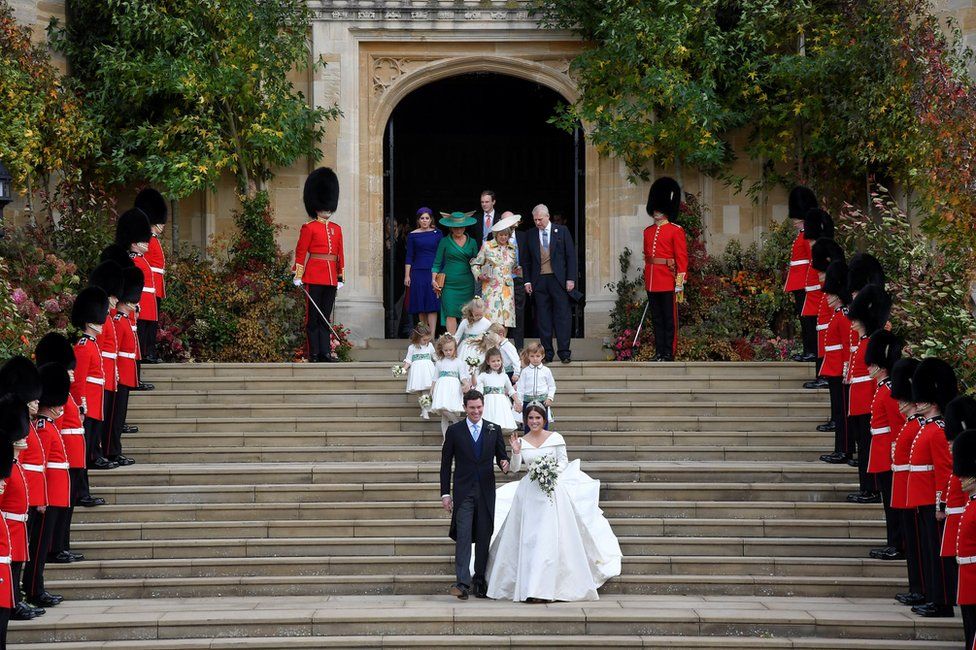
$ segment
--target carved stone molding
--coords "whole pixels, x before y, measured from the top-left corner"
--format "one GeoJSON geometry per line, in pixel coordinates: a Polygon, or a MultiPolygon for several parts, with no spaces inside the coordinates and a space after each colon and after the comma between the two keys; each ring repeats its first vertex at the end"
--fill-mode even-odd
{"type": "Polygon", "coordinates": [[[373,58],[370,68],[374,95],[380,94],[394,82],[399,76],[403,74],[403,68],[404,60],[400,58],[386,57],[373,58]]]}
{"type": "Polygon", "coordinates": [[[519,1],[507,0],[492,0],[488,2],[457,2],[453,0],[443,0],[418,6],[402,2],[371,2],[367,0],[310,0],[309,5],[314,11],[316,20],[336,22],[381,23],[386,21],[407,22],[447,21],[470,22],[498,22],[521,23],[532,20],[529,9],[530,4],[524,0],[519,1]]]}

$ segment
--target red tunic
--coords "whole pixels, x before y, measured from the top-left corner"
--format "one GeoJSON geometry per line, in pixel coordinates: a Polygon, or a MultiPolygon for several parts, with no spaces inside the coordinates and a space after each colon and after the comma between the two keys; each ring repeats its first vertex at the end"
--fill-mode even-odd
{"type": "Polygon", "coordinates": [[[157,236],[153,234],[150,240],[148,249],[144,256],[149,265],[152,272],[155,291],[157,298],[161,299],[165,298],[165,273],[166,265],[164,252],[157,236]]]}
{"type": "Polygon", "coordinates": [[[893,474],[891,504],[892,508],[908,509],[908,489],[909,463],[912,444],[921,427],[922,418],[917,415],[912,415],[906,421],[896,436],[892,451],[892,470],[893,474]]]}
{"type": "Polygon", "coordinates": [[[643,234],[644,274],[646,292],[673,292],[676,287],[676,275],[687,273],[688,263],[686,234],[682,227],[665,220],[660,225],[656,224],[646,227],[643,234]],[[655,259],[669,262],[654,262],[655,259]],[[668,263],[673,261],[673,267],[668,263]]]}
{"type": "Polygon", "coordinates": [[[851,360],[848,366],[848,374],[847,381],[850,385],[849,410],[849,415],[854,416],[870,414],[872,402],[877,385],[870,375],[865,361],[865,357],[868,343],[868,337],[860,337],[852,327],[851,360]]]}
{"type": "Polygon", "coordinates": [[[54,421],[43,417],[37,420],[37,430],[43,447],[46,460],[45,467],[45,478],[47,486],[47,498],[49,506],[68,508],[70,504],[70,480],[68,470],[69,466],[63,439],[54,421]]]}
{"type": "Polygon", "coordinates": [[[96,338],[102,360],[103,372],[105,381],[104,386],[104,390],[113,392],[117,390],[117,353],[118,349],[117,340],[115,329],[111,315],[107,315],[102,331],[96,338]]]}
{"type": "Polygon", "coordinates": [[[74,348],[76,360],[76,368],[74,372],[74,379],[71,385],[70,394],[78,405],[83,408],[85,416],[99,421],[103,419],[104,386],[105,382],[102,359],[96,339],[84,334],[74,348]]]}
{"type": "Polygon", "coordinates": [[[5,481],[4,493],[0,498],[0,510],[9,530],[11,542],[11,554],[13,562],[25,562],[29,559],[28,548],[28,536],[26,524],[28,508],[28,489],[26,475],[19,461],[15,461],[10,477],[5,481]]]}
{"type": "Polygon", "coordinates": [[[86,465],[86,445],[82,420],[78,407],[71,395],[65,405],[63,415],[56,423],[61,434],[66,451],[69,467],[83,469],[86,465]]]}
{"type": "Polygon", "coordinates": [[[156,321],[158,318],[157,310],[156,291],[154,284],[153,275],[149,264],[143,255],[131,251],[129,255],[132,259],[136,267],[140,268],[143,273],[144,283],[143,291],[139,305],[139,318],[148,321],[156,321]]]}
{"type": "Polygon", "coordinates": [[[15,601],[13,578],[10,564],[11,562],[12,545],[10,532],[6,523],[3,519],[0,519],[0,608],[13,609],[15,601]]]}
{"type": "Polygon", "coordinates": [[[889,412],[886,402],[893,402],[890,393],[890,383],[887,379],[879,382],[871,404],[871,419],[870,423],[871,443],[868,460],[867,473],[883,473],[891,470],[892,445],[894,441],[896,431],[891,425],[889,418],[889,412]]]}
{"type": "Polygon", "coordinates": [[[825,353],[827,331],[834,314],[834,309],[830,307],[828,301],[824,296],[820,301],[817,317],[817,323],[816,327],[817,337],[817,356],[824,359],[825,353]]]}
{"type": "Polygon", "coordinates": [[[343,241],[341,227],[331,221],[325,222],[316,219],[309,221],[302,225],[295,253],[295,264],[304,266],[302,280],[307,284],[335,286],[339,282],[343,281],[344,267],[343,241]],[[318,256],[323,255],[334,256],[336,259],[326,259],[315,257],[306,257],[310,255],[318,256]]]}
{"type": "Polygon", "coordinates": [[[811,261],[811,244],[804,236],[802,228],[800,229],[792,245],[791,258],[787,272],[784,290],[790,292],[805,289],[807,270],[811,261]]]}
{"type": "Polygon", "coordinates": [[[948,484],[952,469],[951,451],[944,430],[944,421],[940,418],[929,418],[924,424],[912,444],[909,459],[910,470],[908,480],[908,508],[937,504],[942,498],[948,484]]]}
{"type": "Polygon", "coordinates": [[[957,605],[976,605],[976,507],[970,507],[974,497],[968,497],[968,504],[960,518],[957,531],[955,553],[958,566],[958,582],[957,605]]]}
{"type": "Polygon", "coordinates": [[[956,546],[959,523],[968,501],[968,496],[962,489],[961,482],[953,473],[950,477],[946,492],[942,495],[946,506],[946,515],[940,556],[945,557],[953,557],[956,552],[956,546]]]}
{"type": "Polygon", "coordinates": [[[25,473],[29,506],[46,506],[48,502],[45,470],[46,459],[42,442],[36,428],[36,421],[32,420],[26,441],[28,446],[21,452],[18,461],[25,473]]]}
{"type": "Polygon", "coordinates": [[[819,374],[825,377],[842,377],[845,364],[849,361],[849,346],[851,325],[844,308],[836,308],[826,330],[823,361],[819,374]]]}
{"type": "Polygon", "coordinates": [[[136,362],[137,356],[137,340],[133,328],[132,322],[127,314],[120,311],[112,315],[113,324],[118,342],[118,354],[117,363],[119,384],[132,388],[138,386],[138,379],[136,362]]]}
{"type": "Polygon", "coordinates": [[[820,281],[818,273],[812,266],[808,266],[805,279],[805,289],[806,293],[801,313],[802,316],[816,316],[820,308],[820,303],[823,299],[822,285],[820,281]]]}

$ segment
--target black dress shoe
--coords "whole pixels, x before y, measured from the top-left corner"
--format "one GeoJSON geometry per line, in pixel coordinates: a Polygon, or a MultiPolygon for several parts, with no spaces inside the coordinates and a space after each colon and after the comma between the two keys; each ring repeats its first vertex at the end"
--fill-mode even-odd
{"type": "Polygon", "coordinates": [[[139,433],[139,427],[135,425],[123,424],[122,429],[122,433],[129,434],[139,433]]]}
{"type": "Polygon", "coordinates": [[[106,458],[100,457],[88,466],[88,469],[105,470],[114,469],[119,466],[117,463],[110,461],[106,458]]]}
{"type": "Polygon", "coordinates": [[[68,550],[67,551],[63,551],[65,552],[72,556],[76,562],[84,560],[85,558],[84,554],[75,552],[68,550]]]}
{"type": "Polygon", "coordinates": [[[155,389],[155,387],[153,384],[146,382],[140,382],[138,386],[132,389],[134,391],[151,391],[155,389]]]}
{"type": "Polygon", "coordinates": [[[819,432],[832,432],[836,430],[836,423],[832,420],[820,425],[817,425],[816,430],[819,432]]]}
{"type": "Polygon", "coordinates": [[[954,607],[947,605],[936,605],[933,603],[927,603],[927,604],[912,608],[912,611],[920,616],[928,618],[950,618],[954,617],[954,607]]]}
{"type": "Polygon", "coordinates": [[[900,593],[895,595],[895,600],[904,605],[911,605],[911,606],[923,604],[926,602],[925,597],[923,594],[916,592],[908,592],[904,593],[900,593]]]}
{"type": "Polygon", "coordinates": [[[467,600],[469,592],[468,588],[461,585],[453,585],[449,591],[450,595],[457,597],[460,600],[467,600]]]}
{"type": "Polygon", "coordinates": [[[553,357],[551,356],[545,356],[544,359],[544,364],[551,364],[553,361],[553,357]]]}
{"type": "MultiPolygon", "coordinates": [[[[21,601],[12,611],[10,617],[13,620],[32,620],[42,614],[37,614],[35,609],[31,607],[25,602],[21,601]]],[[[42,608],[41,612],[43,615],[44,611],[42,608]]]]}
{"type": "Polygon", "coordinates": [[[886,552],[881,553],[876,559],[887,561],[905,560],[905,553],[901,551],[894,547],[889,547],[890,550],[881,549],[886,552]]]}
{"type": "Polygon", "coordinates": [[[135,460],[130,458],[123,455],[118,455],[120,456],[112,457],[110,460],[115,463],[119,466],[129,466],[135,464],[135,460]]]}
{"type": "Polygon", "coordinates": [[[814,353],[806,353],[801,356],[800,361],[803,362],[813,362],[817,360],[817,355],[814,353]]]}
{"type": "Polygon", "coordinates": [[[862,492],[854,496],[855,498],[854,503],[864,504],[881,503],[881,496],[880,492],[862,492]]]}
{"type": "Polygon", "coordinates": [[[802,353],[799,353],[791,355],[791,359],[794,361],[798,362],[802,362],[803,360],[803,355],[802,353]]]}
{"type": "Polygon", "coordinates": [[[62,551],[54,555],[48,555],[47,562],[49,563],[64,564],[76,562],[75,556],[67,551],[62,551]]]}
{"type": "Polygon", "coordinates": [[[846,463],[851,467],[856,468],[858,467],[858,461],[856,457],[854,456],[849,456],[847,459],[846,463]]]}
{"type": "Polygon", "coordinates": [[[56,596],[47,592],[44,592],[32,598],[28,597],[27,601],[33,605],[45,608],[53,607],[58,605],[62,602],[63,598],[59,596],[56,596]]]}
{"type": "Polygon", "coordinates": [[[834,452],[830,454],[825,454],[820,456],[820,460],[827,463],[832,464],[841,464],[847,462],[848,457],[845,453],[841,452],[834,452]]]}
{"type": "Polygon", "coordinates": [[[145,357],[140,360],[141,363],[155,365],[163,362],[157,357],[145,357]]]}
{"type": "Polygon", "coordinates": [[[894,547],[888,545],[887,547],[871,549],[869,552],[869,557],[873,559],[881,559],[881,555],[889,552],[894,551],[894,547]]]}
{"type": "Polygon", "coordinates": [[[570,364],[572,360],[570,360],[572,359],[568,357],[566,358],[561,358],[560,361],[563,364],[570,364]]]}
{"type": "Polygon", "coordinates": [[[808,389],[824,389],[828,387],[828,383],[827,380],[819,376],[817,379],[803,383],[803,388],[808,389]]]}
{"type": "Polygon", "coordinates": [[[106,501],[100,497],[94,497],[89,495],[79,498],[78,504],[84,507],[93,507],[107,504],[106,501]]]}

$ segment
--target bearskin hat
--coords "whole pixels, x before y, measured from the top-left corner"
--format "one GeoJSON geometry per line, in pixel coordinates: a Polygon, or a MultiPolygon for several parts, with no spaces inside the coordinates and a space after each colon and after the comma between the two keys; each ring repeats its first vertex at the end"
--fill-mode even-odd
{"type": "Polygon", "coordinates": [[[313,171],[308,177],[305,183],[303,193],[303,200],[309,218],[315,218],[319,211],[333,212],[337,209],[339,194],[339,181],[334,171],[326,167],[322,167],[313,171]]]}
{"type": "Polygon", "coordinates": [[[845,260],[845,255],[843,249],[832,239],[825,237],[821,237],[815,242],[811,248],[812,254],[811,266],[817,271],[824,272],[833,261],[840,260],[845,260]]]}
{"type": "Polygon", "coordinates": [[[148,218],[142,210],[134,208],[121,214],[118,218],[115,242],[127,250],[135,243],[148,243],[151,237],[151,231],[148,218]]]}
{"type": "Polygon", "coordinates": [[[873,365],[885,370],[890,374],[894,365],[901,357],[904,341],[886,329],[877,329],[870,337],[866,348],[865,359],[866,365],[873,365]]]}
{"type": "Polygon", "coordinates": [[[9,359],[0,370],[0,394],[12,393],[25,404],[32,401],[39,399],[41,392],[41,382],[36,366],[25,357],[18,355],[9,359]]]}
{"type": "Polygon", "coordinates": [[[976,399],[969,395],[961,395],[950,401],[947,405],[944,413],[945,429],[946,437],[950,440],[954,439],[965,430],[976,429],[976,399]]]}
{"type": "Polygon", "coordinates": [[[859,291],[869,284],[873,284],[883,288],[885,287],[885,275],[881,263],[872,255],[865,253],[858,253],[851,257],[849,265],[849,286],[853,292],[859,291]]]}
{"type": "Polygon", "coordinates": [[[850,293],[847,288],[847,263],[842,259],[838,259],[830,263],[827,267],[825,273],[825,279],[822,286],[823,293],[833,295],[838,297],[844,305],[849,304],[851,300],[850,293]]]}
{"type": "Polygon", "coordinates": [[[72,345],[65,336],[57,332],[49,332],[39,341],[34,352],[36,362],[39,366],[50,363],[56,363],[69,370],[74,370],[77,363],[72,345]]]}
{"type": "Polygon", "coordinates": [[[804,217],[804,238],[813,242],[821,237],[832,238],[834,233],[834,224],[830,215],[824,210],[818,208],[814,208],[807,211],[804,217]]]}
{"type": "Polygon", "coordinates": [[[790,219],[804,220],[806,215],[809,210],[819,207],[819,203],[814,193],[810,188],[800,185],[793,188],[789,193],[788,206],[788,215],[790,219]]]}
{"type": "Polygon", "coordinates": [[[941,412],[945,411],[947,404],[958,395],[958,385],[955,373],[951,366],[943,360],[933,357],[929,357],[922,360],[913,377],[912,386],[913,401],[919,403],[929,403],[936,404],[941,412]]]}
{"type": "Polygon", "coordinates": [[[919,360],[912,358],[902,358],[895,363],[892,369],[890,378],[891,382],[891,395],[894,399],[906,402],[913,402],[913,391],[912,387],[914,374],[920,364],[919,360]]]}
{"type": "Polygon", "coordinates": [[[664,214],[670,219],[676,219],[679,213],[682,197],[680,185],[675,179],[668,177],[661,177],[654,181],[649,190],[646,209],[648,215],[653,216],[655,211],[664,214]]]}
{"type": "Polygon", "coordinates": [[[138,268],[134,266],[123,270],[123,288],[119,297],[119,301],[133,304],[139,304],[142,295],[145,282],[143,272],[138,268]]]}
{"type": "Polygon", "coordinates": [[[890,315],[892,301],[889,295],[880,286],[869,284],[860,291],[852,299],[848,312],[848,318],[852,321],[859,321],[864,327],[865,332],[869,335],[884,326],[890,315]]]}
{"type": "Polygon", "coordinates": [[[167,222],[168,209],[167,202],[160,192],[151,187],[147,187],[139,192],[136,197],[134,202],[134,206],[143,212],[147,217],[151,225],[164,224],[167,222]]]}
{"type": "Polygon", "coordinates": [[[26,437],[29,431],[29,412],[26,404],[16,394],[8,394],[0,397],[0,444],[17,441],[26,437]]]}
{"type": "Polygon", "coordinates": [[[94,268],[89,278],[89,285],[103,289],[108,296],[117,298],[121,295],[123,281],[121,268],[115,261],[104,261],[94,268]]]}
{"type": "Polygon", "coordinates": [[[952,452],[953,466],[952,473],[958,478],[969,478],[976,477],[976,429],[969,429],[958,434],[955,438],[952,445],[952,452]]]}
{"type": "Polygon", "coordinates": [[[107,317],[109,308],[108,296],[101,288],[89,286],[85,288],[79,293],[72,308],[71,321],[76,328],[83,330],[88,323],[102,324],[107,317]]]}
{"type": "Polygon", "coordinates": [[[41,365],[38,370],[41,378],[42,390],[39,406],[44,407],[57,407],[62,406],[67,402],[70,386],[70,382],[67,370],[63,366],[53,363],[41,365]]]}
{"type": "Polygon", "coordinates": [[[104,248],[100,256],[100,262],[113,261],[123,269],[133,267],[134,263],[127,250],[118,244],[113,243],[104,248]]]}

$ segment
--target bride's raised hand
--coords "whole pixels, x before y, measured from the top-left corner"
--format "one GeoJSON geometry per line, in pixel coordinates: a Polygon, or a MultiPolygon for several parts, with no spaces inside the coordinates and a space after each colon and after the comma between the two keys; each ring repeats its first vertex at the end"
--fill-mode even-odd
{"type": "Polygon", "coordinates": [[[512,433],[510,439],[510,444],[513,454],[520,454],[521,448],[521,440],[517,433],[512,433]]]}

